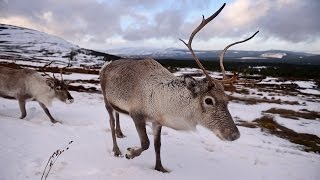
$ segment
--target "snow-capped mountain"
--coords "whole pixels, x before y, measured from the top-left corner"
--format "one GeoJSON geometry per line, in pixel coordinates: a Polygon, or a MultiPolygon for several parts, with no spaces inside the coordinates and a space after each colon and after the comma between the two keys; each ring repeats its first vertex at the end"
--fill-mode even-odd
{"type": "Polygon", "coordinates": [[[82,48],[56,36],[50,35],[45,33],[30,29],[9,25],[4,24],[0,24],[0,60],[9,61],[23,61],[26,63],[39,62],[45,63],[53,61],[54,64],[63,66],[70,62],[73,66],[88,65],[102,63],[106,60],[118,59],[119,57],[100,52],[82,48]]]}
{"type": "MultiPolygon", "coordinates": [[[[190,59],[191,57],[190,53],[188,49],[168,48],[164,49],[156,48],[133,47],[131,48],[123,48],[106,50],[106,52],[114,54],[125,57],[140,58],[150,57],[158,59],[190,59]]],[[[247,60],[254,59],[266,60],[271,59],[290,59],[294,58],[297,59],[301,59],[310,57],[315,55],[311,54],[302,52],[283,51],[279,50],[259,51],[254,51],[232,50],[228,50],[225,55],[225,59],[237,59],[242,60],[249,59],[247,60]]],[[[205,50],[194,50],[198,57],[203,59],[212,60],[217,60],[221,51],[222,50],[211,50],[213,51],[205,50]]]]}
{"type": "Polygon", "coordinates": [[[186,55],[188,52],[182,49],[172,48],[166,48],[166,49],[146,47],[125,47],[127,48],[111,49],[106,51],[107,53],[116,54],[125,57],[152,57],[157,58],[161,57],[165,58],[170,57],[178,57],[186,55]]]}
{"type": "Polygon", "coordinates": [[[262,57],[269,58],[276,58],[280,59],[285,57],[286,56],[288,55],[285,53],[278,53],[266,52],[268,53],[264,53],[260,56],[262,57]]]}

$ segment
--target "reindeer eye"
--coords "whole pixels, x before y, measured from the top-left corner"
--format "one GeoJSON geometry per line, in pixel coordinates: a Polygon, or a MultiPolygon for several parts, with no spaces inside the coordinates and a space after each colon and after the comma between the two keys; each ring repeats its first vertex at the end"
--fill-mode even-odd
{"type": "Polygon", "coordinates": [[[214,105],[214,102],[212,98],[206,98],[205,100],[205,104],[208,105],[214,105]]]}

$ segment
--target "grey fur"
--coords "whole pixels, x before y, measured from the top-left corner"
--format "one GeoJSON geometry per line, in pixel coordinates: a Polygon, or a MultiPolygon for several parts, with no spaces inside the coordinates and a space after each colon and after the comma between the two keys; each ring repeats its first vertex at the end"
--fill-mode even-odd
{"type": "Polygon", "coordinates": [[[27,100],[37,101],[42,108],[50,119],[52,123],[58,122],[51,115],[47,107],[51,105],[53,99],[56,98],[64,102],[69,103],[73,103],[73,98],[68,91],[67,86],[64,82],[53,78],[49,79],[44,78],[38,73],[34,70],[28,69],[14,69],[6,67],[0,66],[0,97],[18,100],[21,112],[21,119],[25,118],[27,114],[26,112],[25,105],[27,100]]]}
{"type": "Polygon", "coordinates": [[[223,85],[215,81],[213,86],[209,86],[206,80],[197,81],[191,77],[176,77],[157,62],[151,59],[143,60],[125,60],[118,60],[103,66],[100,72],[100,81],[106,107],[109,113],[113,142],[113,150],[116,156],[120,156],[121,152],[117,144],[116,137],[114,111],[127,113],[132,117],[139,135],[141,143],[141,147],[137,148],[128,148],[127,158],[133,158],[140,155],[144,150],[148,149],[150,143],[146,133],[145,126],[146,122],[151,122],[153,126],[154,136],[155,141],[154,143],[156,155],[156,162],[155,169],[163,172],[167,172],[163,167],[161,162],[160,153],[161,139],[160,141],[161,127],[164,126],[178,130],[194,130],[198,124],[207,128],[223,140],[233,141],[239,138],[240,134],[231,116],[227,107],[228,103],[228,99],[223,89],[223,85]]]}

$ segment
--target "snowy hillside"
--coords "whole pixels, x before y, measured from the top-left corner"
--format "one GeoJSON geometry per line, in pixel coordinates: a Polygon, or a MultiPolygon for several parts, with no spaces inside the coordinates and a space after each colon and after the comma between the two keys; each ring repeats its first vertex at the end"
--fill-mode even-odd
{"type": "MultiPolygon", "coordinates": [[[[274,133],[284,133],[285,127],[302,136],[308,134],[317,136],[314,140],[319,142],[320,130],[320,123],[319,112],[320,102],[318,98],[320,94],[313,81],[296,81],[280,82],[275,78],[269,77],[255,86],[236,85],[240,91],[228,94],[232,97],[228,107],[234,120],[238,125],[241,135],[240,139],[234,142],[223,142],[207,130],[201,127],[195,132],[180,132],[164,127],[162,133],[162,160],[164,167],[168,169],[171,173],[164,174],[153,170],[155,157],[153,145],[140,156],[130,160],[123,158],[117,158],[112,155],[112,142],[107,113],[104,106],[102,95],[98,93],[77,92],[73,91],[71,93],[75,100],[74,104],[65,104],[55,100],[50,110],[53,116],[63,124],[52,124],[38,104],[34,102],[27,103],[27,116],[24,120],[19,119],[19,107],[16,101],[4,99],[0,99],[0,180],[27,179],[40,179],[46,164],[52,153],[58,149],[65,149],[68,142],[73,141],[68,150],[61,154],[53,166],[47,179],[76,180],[104,180],[108,179],[127,180],[149,179],[156,180],[170,179],[175,180],[207,179],[232,180],[236,179],[257,180],[316,180],[320,179],[320,155],[312,151],[306,153],[305,146],[294,143],[290,140],[272,133],[272,128],[270,131],[256,125],[257,119],[266,116],[273,117],[281,129],[277,129],[274,133]],[[271,108],[295,111],[294,117],[278,114],[270,111],[271,108]],[[307,116],[303,117],[296,117],[297,114],[305,114],[309,112],[319,114],[313,119],[307,116]],[[292,90],[284,89],[292,86],[292,84],[296,84],[292,90]]],[[[121,151],[126,152],[127,147],[137,146],[139,142],[138,136],[132,120],[126,116],[120,116],[122,128],[126,137],[118,140],[121,151]]],[[[72,80],[73,85],[80,79],[94,82],[81,85],[98,87],[98,75],[74,74],[64,75],[64,79],[72,80]]],[[[189,74],[200,70],[192,69],[181,69],[176,75],[189,74]]],[[[152,128],[147,127],[147,131],[152,145],[153,143],[152,128]]],[[[318,143],[314,148],[320,148],[318,143]]]]}
{"type": "Polygon", "coordinates": [[[37,62],[38,63],[46,63],[54,60],[54,64],[61,65],[65,65],[69,63],[69,60],[71,60],[71,64],[75,66],[86,65],[90,65],[102,63],[106,60],[118,59],[119,57],[95,51],[87,49],[81,48],[62,39],[58,37],[54,36],[41,32],[25,28],[9,25],[4,24],[0,24],[0,61],[19,62],[25,64],[37,62]]]}

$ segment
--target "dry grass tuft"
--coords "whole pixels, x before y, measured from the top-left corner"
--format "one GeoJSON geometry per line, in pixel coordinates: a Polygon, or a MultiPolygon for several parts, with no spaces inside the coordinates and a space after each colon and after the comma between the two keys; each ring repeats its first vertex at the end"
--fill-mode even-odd
{"type": "Polygon", "coordinates": [[[261,118],[257,118],[252,122],[238,121],[240,122],[238,125],[246,127],[255,128],[261,128],[262,131],[267,132],[281,138],[289,140],[290,142],[304,146],[303,150],[307,152],[311,152],[320,153],[320,138],[317,136],[312,134],[302,133],[298,133],[290,129],[279,124],[270,116],[262,116],[261,118]]]}
{"type": "Polygon", "coordinates": [[[260,103],[268,103],[283,104],[296,105],[300,105],[300,103],[296,101],[282,101],[279,99],[270,99],[264,98],[260,99],[254,98],[249,98],[241,97],[229,96],[229,99],[232,101],[239,102],[243,102],[245,104],[252,105],[260,103]]]}
{"type": "Polygon", "coordinates": [[[302,118],[308,119],[315,120],[318,118],[320,118],[320,113],[318,112],[313,111],[309,111],[305,109],[301,110],[302,112],[285,109],[272,108],[266,111],[262,111],[265,113],[279,114],[281,117],[293,119],[299,120],[297,119],[302,118]]]}
{"type": "Polygon", "coordinates": [[[96,93],[101,93],[101,91],[94,87],[91,87],[87,88],[81,85],[76,86],[70,85],[68,85],[68,90],[73,91],[81,92],[96,93]]]}

